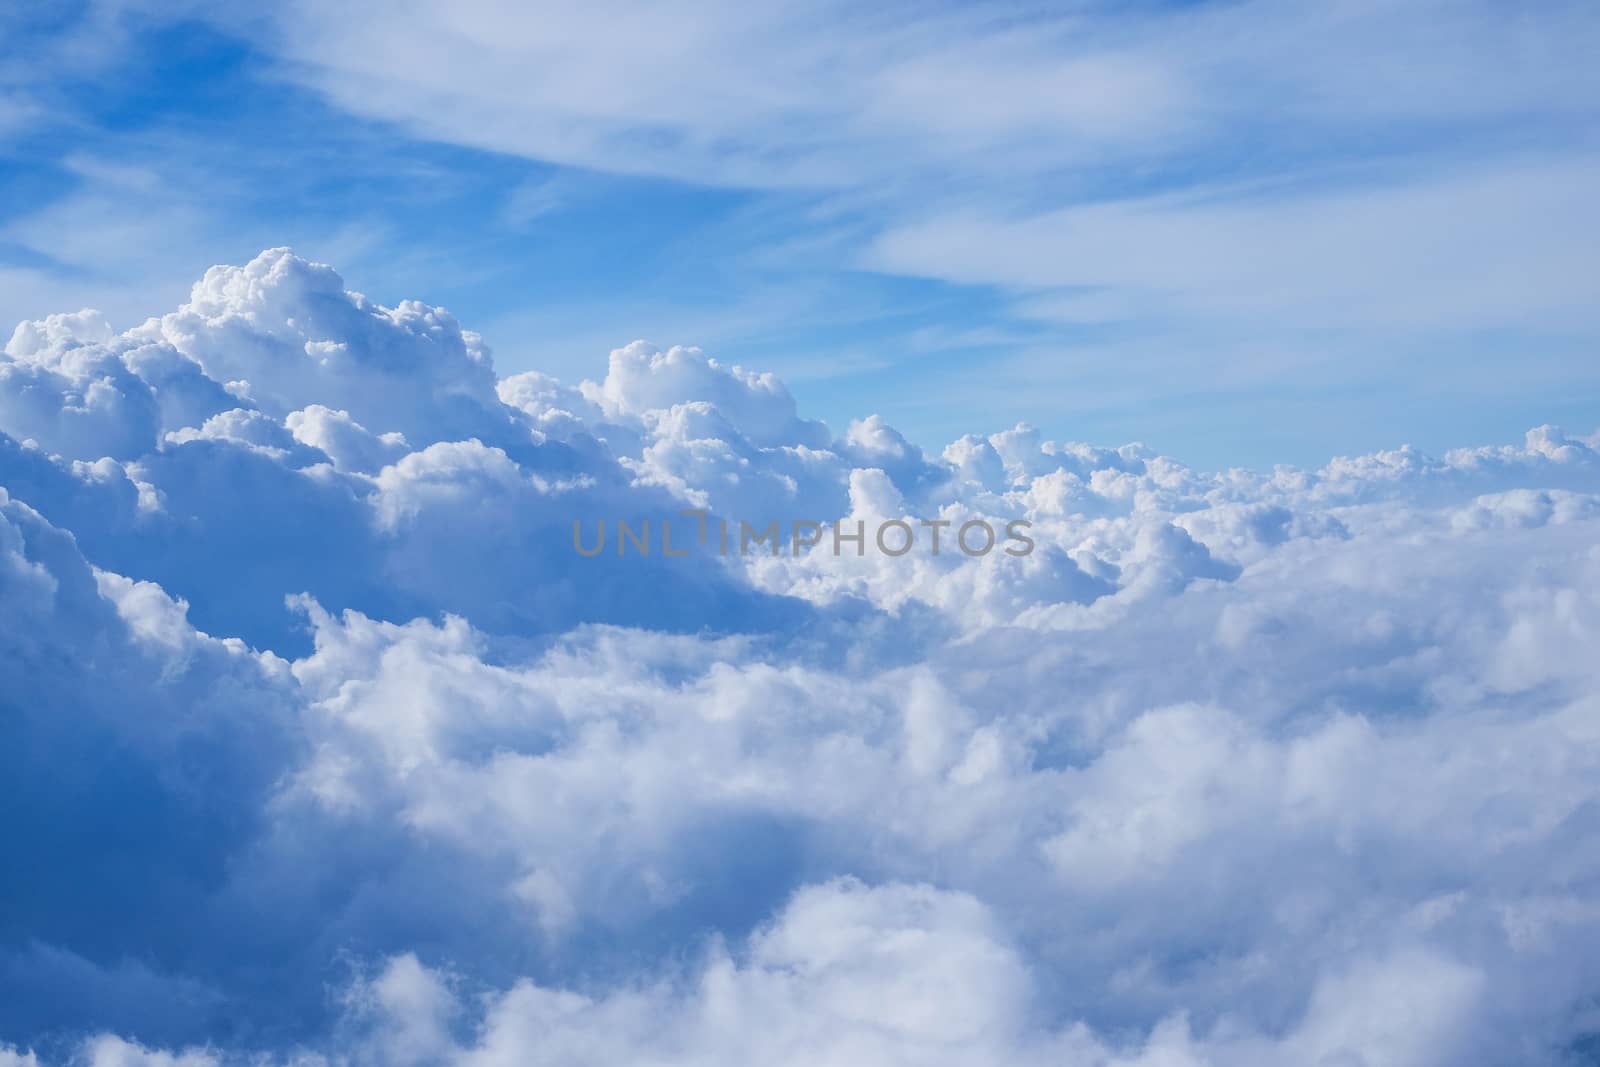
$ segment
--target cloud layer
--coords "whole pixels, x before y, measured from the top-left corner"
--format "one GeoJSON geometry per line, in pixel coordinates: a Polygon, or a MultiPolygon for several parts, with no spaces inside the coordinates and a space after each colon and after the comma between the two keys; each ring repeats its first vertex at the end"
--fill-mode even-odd
{"type": "Polygon", "coordinates": [[[1440,1064],[1584,1062],[1600,1038],[1600,667],[1600,440],[1538,427],[1520,443],[1427,456],[1408,447],[1301,470],[1199,472],[1135,444],[1113,449],[1049,441],[1026,426],[964,437],[930,455],[872,415],[837,432],[801,414],[783,383],[683,348],[620,347],[603,381],[568,385],[536,372],[498,379],[484,341],[439,307],[373,304],[327,268],[276,250],[205,274],[185,306],[121,333],[90,311],[19,325],[0,362],[0,825],[7,857],[0,884],[0,1063],[55,1065],[705,1063],[1440,1064]],[[580,557],[571,523],[663,521],[686,508],[738,523],[1030,522],[1031,554],[831,552],[580,557]]]}

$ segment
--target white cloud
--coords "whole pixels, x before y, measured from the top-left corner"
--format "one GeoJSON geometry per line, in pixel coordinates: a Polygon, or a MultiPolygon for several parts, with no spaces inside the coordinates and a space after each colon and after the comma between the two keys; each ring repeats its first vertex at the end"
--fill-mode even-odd
{"type": "Polygon", "coordinates": [[[407,6],[404,18],[378,19],[367,8],[296,4],[264,20],[231,21],[278,55],[285,72],[358,114],[396,121],[425,136],[604,170],[662,175],[715,184],[868,186],[949,171],[990,180],[1026,178],[1117,161],[1150,161],[1216,144],[1246,128],[1290,145],[1306,129],[1335,138],[1351,128],[1593,115],[1595,78],[1583,50],[1598,28],[1583,4],[1559,4],[1532,21],[1483,3],[1367,4],[1289,11],[1258,3],[1170,10],[1032,6],[1003,12],[951,8],[904,19],[836,5],[785,5],[756,12],[716,1],[670,15],[570,3],[541,9],[537,17],[490,2],[407,6]]]}
{"type": "Polygon", "coordinates": [[[483,345],[437,308],[383,309],[345,291],[333,272],[273,251],[246,267],[215,269],[187,307],[123,335],[82,314],[23,328],[0,371],[0,791],[8,865],[0,871],[0,1059],[140,1065],[439,1063],[1066,1063],[1086,1065],[1513,1062],[1555,1065],[1599,1029],[1589,1007],[1600,984],[1595,644],[1600,640],[1600,438],[1538,428],[1518,444],[1428,456],[1412,448],[1335,460],[1317,470],[1199,472],[1149,449],[1050,442],[1026,425],[924,454],[879,417],[833,432],[802,415],[782,384],[683,349],[619,348],[605,381],[569,386],[539,374],[497,380],[483,345]],[[662,517],[692,504],[737,518],[1030,520],[1033,554],[583,559],[570,550],[572,517],[662,517]],[[97,408],[89,435],[60,396],[99,380],[147,403],[97,408]],[[23,406],[45,370],[51,407],[23,406]]]}
{"type": "Polygon", "coordinates": [[[1065,290],[1062,295],[1036,297],[1021,307],[1026,315],[1077,323],[1154,318],[1304,330],[1335,328],[1455,329],[1521,326],[1552,332],[1592,325],[1597,234],[1585,204],[1598,172],[1593,158],[1578,157],[1446,170],[1379,182],[1357,180],[1328,189],[1203,188],[1173,195],[1085,203],[1040,213],[1016,211],[999,217],[945,212],[887,228],[867,254],[869,264],[889,271],[974,283],[1000,283],[1031,291],[1065,290]]]}
{"type": "MultiPolygon", "coordinates": [[[[1589,58],[1600,27],[1587,4],[1557,3],[1528,18],[1476,0],[1344,3],[1287,11],[1264,2],[1152,8],[1028,5],[1002,12],[957,7],[900,18],[834,4],[784,4],[754,12],[713,0],[670,16],[589,4],[544,6],[536,18],[490,1],[407,5],[404,18],[379,18],[365,6],[298,4],[231,27],[276,56],[281,71],[354,114],[391,121],[418,136],[578,167],[723,185],[830,191],[856,223],[845,262],[891,273],[1011,288],[1019,318],[1077,325],[1124,321],[1182,323],[1181,337],[1223,324],[1232,331],[1220,351],[1228,366],[1244,366],[1264,344],[1283,362],[1297,346],[1326,359],[1329,328],[1377,330],[1393,342],[1507,325],[1548,336],[1594,335],[1593,155],[1581,130],[1594,118],[1597,83],[1589,58]]],[[[1052,338],[1059,348],[1082,345],[1070,329],[1052,338]]]]}
{"type": "Polygon", "coordinates": [[[510,421],[495,396],[492,365],[478,335],[462,329],[446,310],[409,302],[385,309],[344,288],[342,279],[327,266],[306,262],[280,248],[262,253],[244,267],[215,267],[195,286],[188,305],[129,332],[130,339],[170,345],[217,382],[237,384],[235,392],[279,417],[315,402],[331,402],[374,431],[410,433],[419,445],[441,439],[440,434],[505,436],[510,421]]]}

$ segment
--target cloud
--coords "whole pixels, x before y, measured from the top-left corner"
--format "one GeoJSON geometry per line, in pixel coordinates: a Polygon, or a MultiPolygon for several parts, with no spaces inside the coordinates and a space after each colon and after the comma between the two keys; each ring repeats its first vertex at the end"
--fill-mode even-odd
{"type": "MultiPolygon", "coordinates": [[[[1009,317],[1049,327],[1055,348],[1082,348],[1081,325],[1183,324],[1179,338],[1224,328],[1223,353],[1229,366],[1247,365],[1255,348],[1304,348],[1326,359],[1329,329],[1378,331],[1395,342],[1416,343],[1416,334],[1514,327],[1549,338],[1593,334],[1594,233],[1586,199],[1595,163],[1578,131],[1595,115],[1596,81],[1586,57],[1600,26],[1583,4],[1556,3],[1528,20],[1475,0],[1350,4],[1289,13],[1261,3],[1148,8],[1028,5],[1004,14],[959,5],[895,20],[835,5],[777,5],[755,15],[713,0],[681,19],[562,3],[529,21],[494,2],[412,6],[405,21],[382,25],[362,8],[294,4],[265,19],[221,23],[274,57],[282,73],[353,114],[395,123],[415,136],[579,168],[724,186],[828,194],[851,231],[838,262],[894,274],[1006,288],[1015,301],[1009,317]]],[[[813,236],[822,226],[814,216],[791,222],[813,236]]]]}
{"type": "Polygon", "coordinates": [[[6,347],[6,361],[0,365],[0,395],[6,404],[5,423],[13,436],[27,440],[42,438],[42,444],[67,458],[134,457],[149,449],[158,427],[158,408],[147,383],[132,373],[125,363],[102,346],[113,334],[108,324],[96,313],[86,311],[73,315],[55,315],[41,321],[20,323],[6,347]]]}
{"type": "Polygon", "coordinates": [[[971,283],[1012,285],[1032,294],[1022,314],[1074,324],[1180,318],[1193,321],[1309,330],[1337,328],[1455,329],[1518,326],[1553,332],[1590,325],[1593,232],[1582,202],[1597,170],[1592,159],[1580,157],[1466,168],[1323,188],[1200,188],[1178,194],[1084,203],[1045,212],[998,217],[947,213],[886,228],[866,255],[868,263],[883,270],[971,283]]]}
{"type": "MultiPolygon", "coordinates": [[[[649,573],[678,593],[671,602],[690,625],[744,626],[777,612],[760,595],[733,591],[719,574],[664,570],[655,562],[595,561],[587,598],[548,567],[564,568],[574,521],[675,513],[686,502],[652,487],[659,479],[637,478],[601,444],[607,423],[552,437],[522,409],[501,403],[488,351],[444,310],[411,303],[389,310],[347,290],[333,270],[272,249],[244,267],[210,270],[184,308],[116,336],[95,316],[60,317],[20,326],[0,367],[0,426],[35,449],[19,456],[42,508],[78,528],[105,566],[157,581],[197,604],[206,625],[278,648],[296,640],[283,598],[308,591],[333,604],[388,614],[468,607],[486,624],[522,631],[564,627],[584,618],[666,624],[656,602],[638,603],[627,587],[649,573]],[[308,558],[296,538],[313,521],[329,535],[328,552],[308,558]],[[529,595],[513,610],[503,592],[520,580],[529,595]],[[585,606],[602,586],[613,590],[605,607],[585,606]],[[467,500],[476,501],[476,519],[464,523],[459,512],[467,500]],[[485,552],[500,562],[490,571],[476,565],[485,552]],[[230,500],[238,493],[254,503],[244,512],[230,500]]],[[[631,381],[631,348],[595,395],[641,436],[653,394],[703,383],[725,382],[718,400],[761,440],[792,431],[815,443],[821,424],[798,422],[786,390],[771,378],[739,377],[696,354],[679,356],[631,381]]]]}
{"type": "Polygon", "coordinates": [[[316,401],[329,401],[379,432],[411,433],[419,445],[447,438],[433,435],[480,435],[493,441],[505,435],[507,419],[495,396],[493,368],[477,334],[463,330],[446,311],[411,302],[384,309],[347,290],[336,272],[278,249],[263,253],[244,267],[215,267],[196,285],[186,306],[130,332],[129,338],[168,345],[198,365],[212,380],[234,385],[234,392],[279,417],[316,401]]]}
{"type": "Polygon", "coordinates": [[[538,373],[498,379],[484,343],[438,308],[367,302],[327,269],[274,250],[243,267],[213,269],[186,307],[119,334],[88,313],[23,326],[0,365],[0,808],[0,890],[0,1061],[47,1064],[960,1063],[1182,1064],[1568,1062],[1594,1040],[1600,934],[1595,643],[1600,640],[1600,439],[1540,426],[1518,443],[1431,455],[1409,447],[1298,469],[1201,471],[1145,447],[1054,442],[1024,424],[925,453],[877,416],[834,431],[804,416],[782,383],[685,349],[619,348],[604,380],[570,385],[538,373]],[[907,522],[919,551],[662,556],[576,554],[571,521],[681,519],[686,507],[717,521],[907,522]],[[961,551],[963,523],[1027,521],[1032,553],[961,551]],[[922,519],[950,522],[935,557],[922,519]]]}
{"type": "Polygon", "coordinates": [[[1127,10],[1092,4],[1067,11],[1034,5],[1004,14],[954,7],[899,21],[835,5],[784,5],[756,14],[712,1],[684,19],[581,5],[557,5],[531,20],[494,3],[411,7],[404,21],[379,25],[363,9],[294,5],[265,20],[231,20],[233,28],[276,54],[284,72],[358,114],[398,122],[422,136],[590,168],[740,186],[861,186],[941,172],[997,180],[1198,153],[1248,128],[1287,148],[1310,129],[1336,139],[1353,125],[1385,130],[1592,115],[1594,78],[1581,49],[1597,28],[1582,4],[1557,4],[1535,24],[1482,3],[1377,4],[1288,12],[1258,3],[1196,8],[1127,10]]]}

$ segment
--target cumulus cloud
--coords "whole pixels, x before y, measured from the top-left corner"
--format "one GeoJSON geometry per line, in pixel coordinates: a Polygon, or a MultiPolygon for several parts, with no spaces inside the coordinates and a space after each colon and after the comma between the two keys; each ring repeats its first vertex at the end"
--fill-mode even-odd
{"type": "Polygon", "coordinates": [[[97,313],[84,311],[75,315],[55,315],[41,321],[20,323],[5,348],[5,360],[0,363],[0,395],[7,432],[20,439],[38,439],[53,451],[75,459],[92,459],[104,456],[133,457],[149,449],[158,428],[158,412],[151,389],[117,355],[107,350],[103,342],[111,338],[110,328],[97,313]]]}
{"type": "Polygon", "coordinates": [[[133,336],[167,344],[199,365],[214,381],[238,383],[237,390],[279,416],[311,400],[335,402],[359,417],[381,418],[380,431],[427,427],[427,432],[457,432],[492,425],[472,421],[492,405],[494,377],[478,335],[464,329],[445,311],[410,302],[384,309],[345,289],[341,278],[330,267],[301,260],[284,249],[266,251],[243,267],[213,267],[195,286],[188,304],[133,331],[133,336]]]}
{"type": "Polygon", "coordinates": [[[1539,427],[1520,443],[1431,456],[1404,448],[1301,470],[1201,472],[1143,447],[1058,443],[1023,425],[923,451],[874,415],[834,432],[801,414],[782,383],[684,348],[621,347],[602,381],[569,385],[535,372],[497,381],[484,343],[440,308],[375,306],[325,268],[273,250],[244,267],[213,269],[184,308],[121,334],[88,312],[21,326],[0,363],[0,838],[0,1063],[59,1065],[662,1063],[1458,1064],[1579,1062],[1596,1041],[1600,948],[1600,672],[1600,440],[1539,427]],[[655,522],[651,555],[575,552],[572,522],[655,522]],[[699,544],[703,521],[784,525],[780,544],[724,557],[699,544]],[[1016,522],[1033,551],[963,551],[962,526],[1016,522]],[[917,550],[895,556],[874,543],[888,521],[912,530],[917,550]],[[687,556],[659,551],[662,522],[678,522],[687,556]],[[787,525],[799,518],[826,532],[798,551],[787,525]],[[831,537],[859,522],[865,541],[835,555],[831,537]]]}

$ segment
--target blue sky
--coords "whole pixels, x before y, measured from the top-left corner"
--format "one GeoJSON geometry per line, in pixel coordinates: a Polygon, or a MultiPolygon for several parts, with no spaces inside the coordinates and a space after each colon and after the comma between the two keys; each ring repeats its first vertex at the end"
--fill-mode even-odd
{"type": "Polygon", "coordinates": [[[0,18],[0,316],[9,322],[88,304],[122,328],[177,305],[202,269],[281,244],[336,266],[351,285],[388,304],[409,297],[445,305],[487,338],[503,374],[537,367],[568,380],[603,376],[606,351],[636,338],[703,346],[713,356],[781,374],[806,410],[835,426],[877,412],[925,447],[1026,419],[1052,437],[1112,444],[1137,439],[1206,467],[1303,463],[1409,442],[1427,448],[1510,439],[1545,421],[1586,433],[1600,423],[1597,161],[1596,15],[1588,4],[1543,4],[1536,15],[1478,3],[1362,4],[1298,13],[1251,3],[917,8],[919,13],[779,6],[757,19],[732,6],[696,4],[692,19],[553,4],[533,18],[492,2],[379,14],[360,5],[278,5],[270,16],[217,16],[202,5],[53,5],[0,18]]]}
{"type": "Polygon", "coordinates": [[[182,0],[0,6],[0,319],[25,320],[0,344],[0,1067],[1014,1066],[1019,1067],[1567,1067],[1600,1056],[1600,361],[1595,361],[1600,5],[1426,0],[999,5],[469,0],[285,0],[247,8],[182,0]]]}

